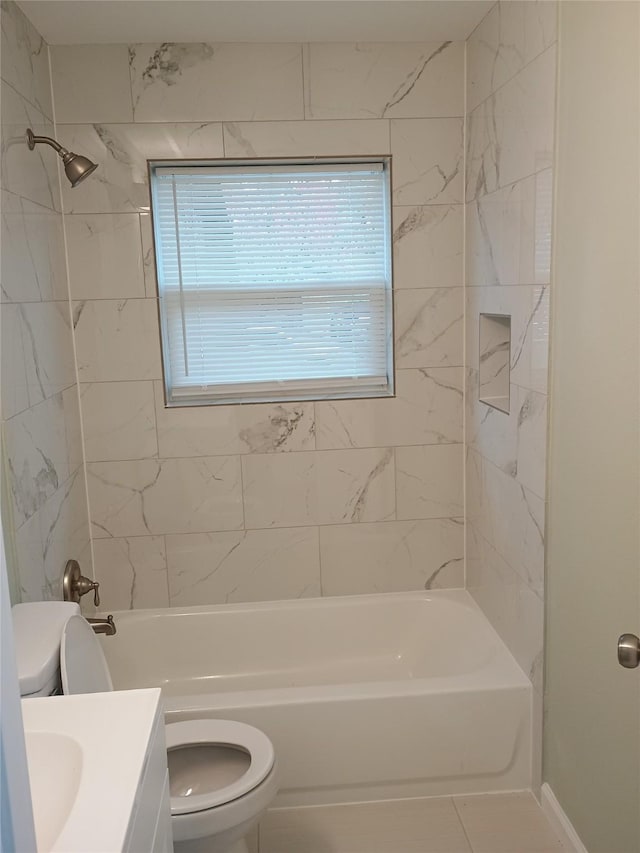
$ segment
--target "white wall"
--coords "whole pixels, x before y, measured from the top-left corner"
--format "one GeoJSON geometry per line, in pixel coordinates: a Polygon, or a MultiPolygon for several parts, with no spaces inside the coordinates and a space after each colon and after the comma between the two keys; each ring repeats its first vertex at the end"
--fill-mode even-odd
{"type": "Polygon", "coordinates": [[[2,239],[0,315],[1,329],[1,397],[4,452],[3,461],[8,488],[2,490],[5,533],[11,547],[7,550],[17,564],[10,567],[18,577],[22,600],[61,598],[61,577],[66,560],[74,556],[90,576],[92,570],[76,376],[60,200],[57,157],[51,148],[40,146],[31,153],[25,144],[25,131],[30,125],[36,134],[55,135],[50,84],[48,47],[14,3],[2,2],[2,32],[1,61],[1,121],[2,143],[1,174],[2,239]]]}
{"type": "Polygon", "coordinates": [[[63,190],[96,568],[106,608],[129,608],[457,586],[463,585],[462,416],[463,313],[462,250],[464,44],[273,44],[57,46],[51,50],[55,107],[61,142],[100,163],[99,173],[72,191],[63,190]],[[145,158],[156,157],[258,157],[393,154],[397,399],[164,409],[145,158]]]}
{"type": "Polygon", "coordinates": [[[552,312],[553,348],[551,392],[550,475],[547,564],[547,631],[544,775],[590,853],[626,853],[640,849],[640,671],[623,669],[616,660],[616,640],[622,632],[640,633],[640,8],[636,2],[574,2],[561,4],[559,41],[558,148],[552,312]]]}

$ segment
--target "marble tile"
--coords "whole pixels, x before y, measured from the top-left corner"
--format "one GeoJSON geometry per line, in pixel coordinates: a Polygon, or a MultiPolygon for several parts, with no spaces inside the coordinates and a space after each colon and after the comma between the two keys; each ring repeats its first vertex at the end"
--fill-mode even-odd
{"type": "Polygon", "coordinates": [[[312,524],[351,523],[363,521],[382,521],[395,517],[394,466],[393,450],[389,449],[327,451],[320,456],[315,453],[300,453],[276,456],[253,455],[242,458],[245,513],[246,528],[288,527],[312,524]]]}
{"type": "Polygon", "coordinates": [[[42,524],[40,512],[36,512],[30,519],[13,532],[13,537],[16,575],[19,579],[21,602],[43,601],[45,593],[45,579],[42,534],[42,524]]]}
{"type": "Polygon", "coordinates": [[[346,524],[392,520],[395,516],[395,467],[394,452],[392,448],[326,451],[317,456],[318,521],[322,524],[346,524]]]}
{"type": "Polygon", "coordinates": [[[210,458],[96,462],[88,463],[87,471],[94,538],[122,537],[168,533],[185,533],[240,529],[243,524],[240,466],[237,456],[210,458]]]}
{"type": "Polygon", "coordinates": [[[361,120],[327,121],[290,121],[268,122],[263,121],[241,122],[225,122],[223,127],[225,157],[287,157],[378,155],[390,154],[389,121],[375,120],[366,121],[361,120]]]}
{"type": "Polygon", "coordinates": [[[460,203],[463,199],[463,120],[453,118],[435,119],[408,119],[391,121],[391,149],[393,157],[393,201],[395,205],[415,205],[460,203]]]}
{"type": "Polygon", "coordinates": [[[100,583],[101,609],[106,611],[113,610],[125,610],[141,608],[159,608],[169,606],[167,562],[164,536],[140,536],[128,538],[93,539],[95,579],[100,583]]]}
{"type": "Polygon", "coordinates": [[[463,519],[435,519],[429,520],[388,522],[375,524],[345,525],[320,527],[320,548],[323,594],[327,596],[455,587],[464,586],[463,519]]]}
{"type": "Polygon", "coordinates": [[[88,513],[84,478],[80,469],[63,483],[44,501],[39,509],[15,531],[15,543],[23,601],[62,600],[62,571],[70,556],[80,560],[83,573],[92,576],[92,569],[89,540],[88,513]]]}
{"type": "Polygon", "coordinates": [[[140,223],[142,254],[144,284],[146,296],[154,298],[158,296],[155,257],[155,249],[151,215],[148,213],[140,213],[140,223]]]}
{"type": "Polygon", "coordinates": [[[467,109],[472,110],[490,94],[494,92],[555,41],[556,29],[557,4],[548,0],[539,0],[523,2],[500,2],[495,5],[468,39],[467,46],[467,109]]]}
{"type": "Polygon", "coordinates": [[[544,636],[544,605],[542,600],[522,579],[477,530],[475,525],[467,523],[467,588],[537,690],[541,689],[542,670],[541,665],[544,636]]]}
{"type": "Polygon", "coordinates": [[[76,378],[70,315],[68,301],[62,302],[26,303],[19,305],[19,315],[27,376],[30,406],[57,393],[75,383],[76,378]]]}
{"type": "Polygon", "coordinates": [[[546,393],[548,378],[549,324],[549,288],[536,286],[514,286],[510,287],[490,287],[466,288],[466,349],[468,365],[474,370],[478,369],[479,350],[478,329],[480,312],[511,316],[511,352],[510,361],[511,383],[541,393],[546,393]]]}
{"type": "Polygon", "coordinates": [[[532,780],[531,786],[532,791],[537,800],[540,796],[542,783],[543,783],[543,770],[544,728],[544,700],[542,695],[539,691],[534,691],[532,698],[532,780]]]}
{"type": "Polygon", "coordinates": [[[396,292],[394,297],[395,349],[395,363],[397,368],[458,366],[463,364],[463,311],[463,288],[410,289],[396,292]]]}
{"type": "Polygon", "coordinates": [[[315,445],[314,403],[255,404],[218,406],[164,407],[163,382],[155,382],[155,392],[159,450],[162,457],[210,456],[224,454],[264,453],[313,450],[315,445]]]}
{"type": "Polygon", "coordinates": [[[51,46],[52,81],[57,123],[128,122],[133,121],[133,111],[129,75],[128,50],[125,44],[66,44],[51,46]]]}
{"type": "Polygon", "coordinates": [[[79,379],[84,382],[117,381],[155,379],[162,377],[157,304],[155,299],[126,299],[122,300],[91,300],[74,303],[74,325],[79,379]]]}
{"type": "Polygon", "coordinates": [[[1,77],[49,119],[53,118],[49,69],[49,55],[46,43],[17,5],[13,2],[3,2],[0,19],[1,23],[0,64],[1,77]]]}
{"type": "Polygon", "coordinates": [[[544,501],[490,462],[482,458],[474,450],[468,450],[466,466],[467,519],[522,579],[529,589],[542,597],[544,584],[544,535],[545,513],[544,501]]]}
{"type": "Polygon", "coordinates": [[[2,417],[8,419],[29,407],[29,395],[26,364],[24,356],[19,305],[2,304],[0,312],[0,361],[1,379],[0,386],[2,417]]]}
{"type": "Polygon", "coordinates": [[[519,482],[544,501],[546,486],[546,446],[548,421],[547,412],[547,399],[546,395],[518,388],[516,409],[517,413],[517,478],[519,482]]]}
{"type": "Polygon", "coordinates": [[[84,462],[84,454],[80,408],[80,403],[78,393],[78,386],[74,384],[62,392],[62,399],[65,427],[69,471],[72,475],[84,462]]]}
{"type": "Polygon", "coordinates": [[[32,516],[58,489],[69,477],[69,468],[67,444],[62,394],[58,394],[6,421],[4,425],[5,449],[9,475],[9,484],[13,497],[15,512],[15,522],[18,527],[32,516]]]}
{"type": "Polygon", "coordinates": [[[41,511],[42,527],[45,588],[45,599],[62,600],[62,573],[67,560],[72,557],[79,560],[83,573],[91,577],[93,573],[89,543],[89,533],[88,510],[84,473],[82,469],[78,469],[47,502],[41,511]]]}
{"type": "Polygon", "coordinates": [[[393,272],[395,289],[454,286],[461,286],[463,278],[463,220],[464,208],[460,205],[430,205],[411,207],[393,207],[393,272]]]}
{"type": "Polygon", "coordinates": [[[0,128],[1,148],[0,169],[1,187],[6,190],[50,209],[60,210],[60,198],[58,178],[58,158],[49,146],[39,145],[31,152],[26,143],[26,131],[30,126],[36,135],[55,136],[53,122],[3,81],[1,86],[2,120],[0,128]]]}
{"type": "Polygon", "coordinates": [[[348,524],[392,520],[396,517],[394,452],[392,448],[374,448],[370,449],[328,451],[316,457],[315,498],[317,509],[317,520],[319,524],[348,524]]]}
{"type": "Polygon", "coordinates": [[[461,368],[424,368],[396,371],[396,398],[324,401],[316,403],[316,440],[318,449],[458,443],[462,441],[462,391],[463,377],[461,368]]]}
{"type": "Polygon", "coordinates": [[[499,796],[481,795],[454,798],[455,805],[474,853],[512,853],[516,850],[520,853],[561,853],[565,849],[545,818],[532,793],[528,792],[516,792],[499,796]]]}
{"type": "Polygon", "coordinates": [[[158,456],[153,385],[151,381],[128,381],[124,382],[95,382],[81,385],[81,399],[85,439],[85,454],[87,462],[153,458],[158,456]]]}
{"type": "Polygon", "coordinates": [[[2,191],[1,196],[2,247],[1,266],[1,277],[2,283],[1,298],[3,302],[25,302],[63,300],[68,298],[62,218],[60,214],[15,195],[2,191]]]}
{"type": "Polygon", "coordinates": [[[305,110],[307,118],[320,119],[415,118],[462,116],[464,111],[464,42],[445,41],[420,43],[312,43],[305,46],[305,110]]]}
{"type": "Polygon", "coordinates": [[[464,457],[462,445],[435,445],[420,447],[400,447],[395,449],[396,463],[397,519],[417,519],[462,517],[464,513],[463,487],[464,457]]]}
{"type": "Polygon", "coordinates": [[[137,122],[154,121],[188,122],[195,121],[244,121],[302,119],[304,115],[302,87],[302,54],[300,44],[247,44],[165,43],[161,44],[135,44],[128,47],[134,116],[137,122]]]}
{"type": "Polygon", "coordinates": [[[263,530],[166,536],[171,606],[181,606],[299,598],[320,596],[319,550],[317,529],[311,526],[291,529],[263,530]]]}
{"type": "Polygon", "coordinates": [[[486,195],[480,196],[467,205],[466,262],[467,286],[541,284],[550,284],[552,217],[552,170],[546,170],[486,195]]]}
{"type": "Polygon", "coordinates": [[[252,455],[242,457],[242,471],[245,523],[246,528],[291,527],[317,524],[318,516],[318,500],[316,454],[312,452],[278,455],[252,455]]]}
{"type": "Polygon", "coordinates": [[[57,126],[58,139],[67,149],[79,151],[100,165],[90,178],[73,189],[64,181],[62,193],[65,213],[117,213],[150,212],[147,159],[178,159],[199,157],[216,158],[223,157],[222,124],[205,122],[196,124],[61,124],[57,126]]]}
{"type": "Polygon", "coordinates": [[[467,134],[466,197],[469,201],[552,166],[554,134],[556,48],[552,46],[528,65],[515,77],[473,111],[468,117],[467,134]]]}
{"type": "Polygon", "coordinates": [[[71,296],[74,300],[95,299],[133,298],[145,296],[145,287],[140,227],[138,214],[69,215],[65,219],[71,296]]]}
{"type": "Polygon", "coordinates": [[[509,413],[503,412],[478,400],[478,372],[469,368],[467,377],[466,394],[466,437],[467,445],[475,450],[509,476],[516,477],[518,472],[518,425],[517,386],[511,386],[510,398],[514,401],[509,413]]]}
{"type": "Polygon", "coordinates": [[[393,800],[379,802],[269,810],[260,822],[260,853],[326,853],[333,850],[347,853],[472,853],[450,797],[442,798],[393,800]]]}

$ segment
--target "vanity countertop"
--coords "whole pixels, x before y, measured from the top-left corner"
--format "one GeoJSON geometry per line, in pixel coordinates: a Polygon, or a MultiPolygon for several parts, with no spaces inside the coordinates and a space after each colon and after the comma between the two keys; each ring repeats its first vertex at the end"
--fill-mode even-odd
{"type": "Polygon", "coordinates": [[[128,833],[135,816],[136,799],[144,772],[150,743],[159,721],[162,726],[161,690],[156,688],[21,700],[31,782],[35,826],[39,853],[112,853],[126,849],[128,833]]]}

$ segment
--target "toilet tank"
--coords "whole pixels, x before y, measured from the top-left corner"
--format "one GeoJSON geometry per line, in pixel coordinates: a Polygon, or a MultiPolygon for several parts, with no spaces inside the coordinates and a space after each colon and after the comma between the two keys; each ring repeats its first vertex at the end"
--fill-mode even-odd
{"type": "Polygon", "coordinates": [[[12,608],[14,638],[20,693],[22,697],[48,696],[60,692],[60,648],[61,638],[64,627],[71,616],[79,613],[79,604],[70,602],[47,601],[18,604],[12,608]]]}

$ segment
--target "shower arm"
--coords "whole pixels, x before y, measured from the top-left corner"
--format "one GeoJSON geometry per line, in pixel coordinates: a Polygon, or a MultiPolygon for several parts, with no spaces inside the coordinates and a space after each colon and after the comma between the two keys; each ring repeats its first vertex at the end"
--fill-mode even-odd
{"type": "Polygon", "coordinates": [[[56,140],[46,136],[38,136],[34,135],[32,130],[28,129],[26,133],[27,137],[27,143],[30,150],[34,149],[36,144],[44,143],[53,148],[61,156],[69,154],[68,150],[59,144],[56,140]]]}

